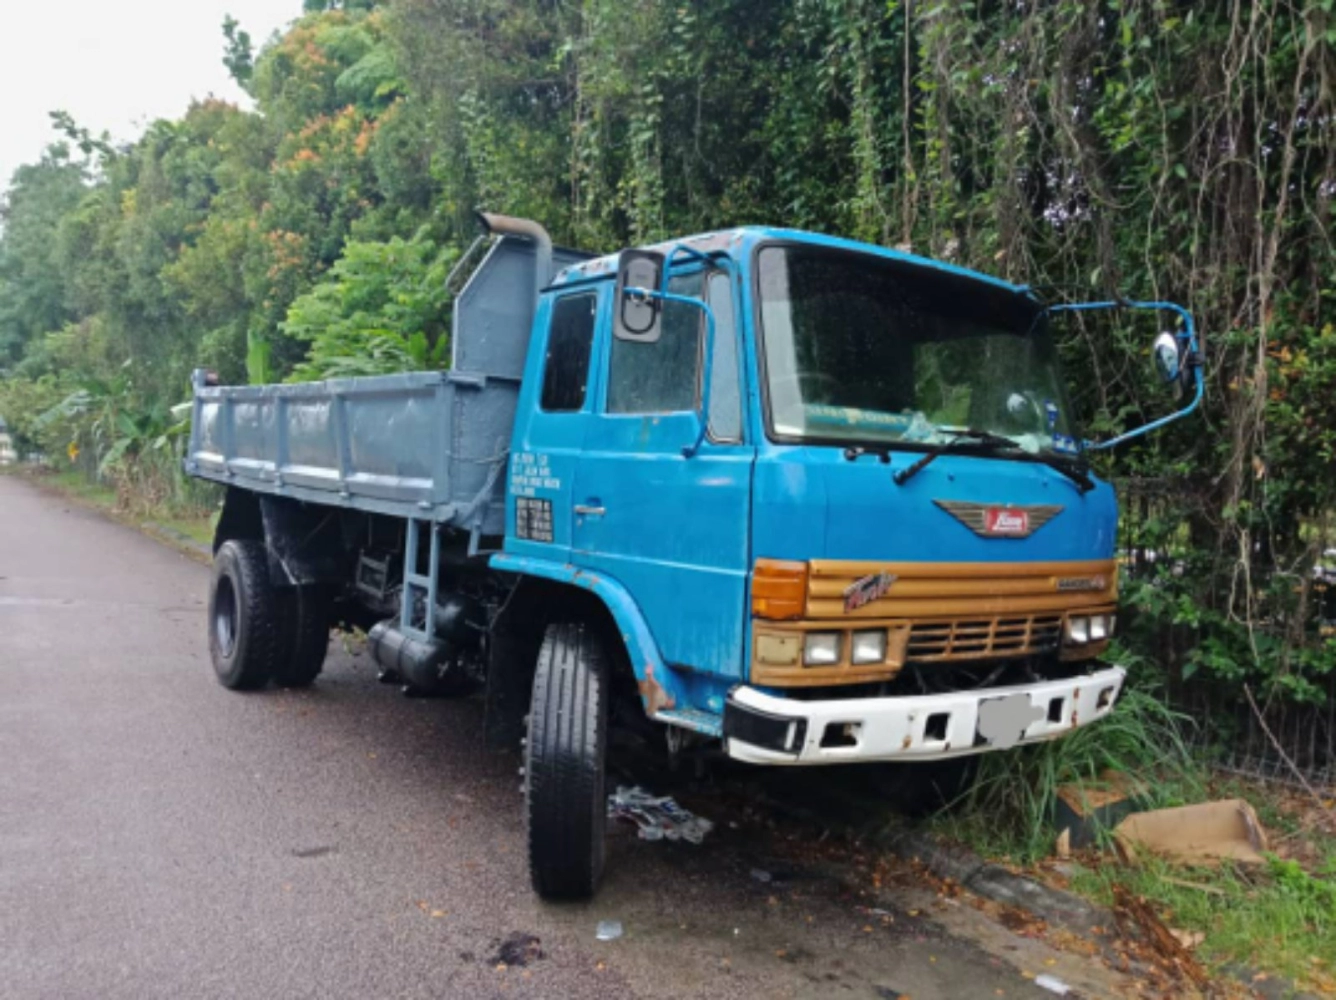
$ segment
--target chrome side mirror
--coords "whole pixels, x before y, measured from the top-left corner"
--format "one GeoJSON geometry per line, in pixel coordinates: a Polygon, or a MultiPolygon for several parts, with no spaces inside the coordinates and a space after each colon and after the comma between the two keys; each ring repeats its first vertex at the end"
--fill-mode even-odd
{"type": "Polygon", "coordinates": [[[1182,372],[1181,353],[1177,337],[1172,332],[1162,332],[1156,339],[1153,346],[1153,358],[1156,369],[1164,383],[1174,383],[1178,381],[1182,372]]]}

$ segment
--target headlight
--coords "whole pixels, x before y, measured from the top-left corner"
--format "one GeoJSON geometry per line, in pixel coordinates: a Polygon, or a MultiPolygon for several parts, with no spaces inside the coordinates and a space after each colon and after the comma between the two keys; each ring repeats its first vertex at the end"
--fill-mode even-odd
{"type": "Polygon", "coordinates": [[[886,630],[876,630],[858,631],[853,633],[851,645],[851,660],[853,664],[871,664],[884,662],[886,656],[887,642],[887,635],[886,630]]]}
{"type": "Polygon", "coordinates": [[[1091,641],[1096,642],[1102,641],[1108,638],[1111,633],[1111,627],[1110,616],[1104,615],[1096,615],[1091,617],[1090,622],[1089,633],[1091,641]]]}
{"type": "Polygon", "coordinates": [[[1068,617],[1065,630],[1065,640],[1070,645],[1081,645],[1106,641],[1113,635],[1116,620],[1115,616],[1107,614],[1089,615],[1073,615],[1068,617]]]}
{"type": "Polygon", "coordinates": [[[841,637],[839,633],[809,633],[806,638],[804,653],[804,665],[833,665],[839,663],[841,650],[841,637]]]}
{"type": "Polygon", "coordinates": [[[1090,618],[1083,616],[1072,616],[1067,619],[1066,636],[1069,643],[1076,644],[1087,644],[1090,640],[1090,618]]]}

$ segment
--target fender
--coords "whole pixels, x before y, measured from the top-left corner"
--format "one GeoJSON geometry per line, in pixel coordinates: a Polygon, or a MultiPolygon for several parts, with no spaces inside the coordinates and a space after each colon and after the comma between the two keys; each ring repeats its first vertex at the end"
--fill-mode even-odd
{"type": "Polygon", "coordinates": [[[588,590],[600,599],[611,615],[625,644],[647,715],[658,719],[661,713],[691,705],[683,680],[679,674],[664,662],[642,613],[631,595],[622,584],[604,574],[591,572],[570,564],[504,553],[491,556],[491,568],[501,571],[544,578],[588,590]]]}

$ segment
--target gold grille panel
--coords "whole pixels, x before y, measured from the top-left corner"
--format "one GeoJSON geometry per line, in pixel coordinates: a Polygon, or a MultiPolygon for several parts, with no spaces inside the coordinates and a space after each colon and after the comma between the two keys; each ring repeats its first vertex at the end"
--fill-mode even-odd
{"type": "Polygon", "coordinates": [[[1061,639],[1062,615],[1051,614],[950,620],[914,623],[911,629],[905,658],[910,661],[926,662],[1029,655],[1057,650],[1061,639]]]}
{"type": "Polygon", "coordinates": [[[1086,659],[1103,654],[1108,641],[1064,648],[1061,643],[1064,621],[1069,614],[1113,614],[1117,597],[1117,568],[1113,560],[1066,561],[1041,563],[892,563],[868,561],[811,560],[804,617],[796,621],[753,621],[753,643],[752,682],[787,687],[848,684],[893,679],[907,663],[964,663],[1017,658],[1055,652],[1064,659],[1086,659]],[[808,667],[801,664],[801,646],[808,632],[839,632],[843,636],[841,664],[808,667]],[[886,628],[890,639],[885,662],[854,666],[848,660],[851,634],[857,630],[886,628]],[[850,589],[882,575],[891,577],[889,585],[865,603],[846,611],[846,596],[850,589]],[[780,659],[755,655],[762,634],[784,652],[780,659]]]}
{"type": "Polygon", "coordinates": [[[1030,563],[894,563],[853,561],[813,560],[810,565],[806,618],[811,619],[871,619],[898,618],[927,623],[950,619],[975,623],[1053,615],[1116,603],[1118,574],[1113,560],[1030,563]],[[887,573],[893,578],[883,594],[850,612],[845,612],[845,593],[868,575],[887,573]]]}

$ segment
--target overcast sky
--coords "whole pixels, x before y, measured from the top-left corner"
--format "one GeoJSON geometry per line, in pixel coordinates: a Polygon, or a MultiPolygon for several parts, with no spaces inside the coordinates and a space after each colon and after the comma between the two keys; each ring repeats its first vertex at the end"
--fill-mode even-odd
{"type": "Polygon", "coordinates": [[[48,117],[49,110],[68,110],[79,124],[98,134],[107,129],[115,140],[134,139],[153,119],[180,117],[193,97],[215,96],[241,103],[244,98],[221,63],[223,48],[221,23],[230,12],[258,45],[300,13],[300,0],[4,0],[0,36],[0,191],[6,190],[17,166],[37,160],[47,144],[57,137],[48,117]]]}

